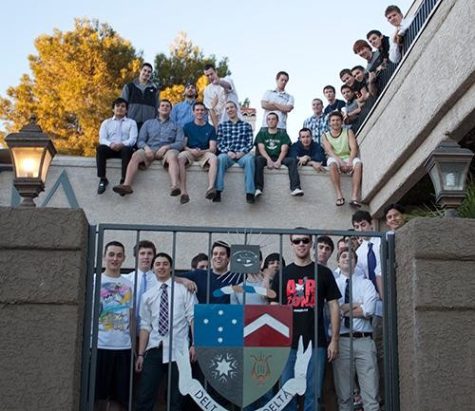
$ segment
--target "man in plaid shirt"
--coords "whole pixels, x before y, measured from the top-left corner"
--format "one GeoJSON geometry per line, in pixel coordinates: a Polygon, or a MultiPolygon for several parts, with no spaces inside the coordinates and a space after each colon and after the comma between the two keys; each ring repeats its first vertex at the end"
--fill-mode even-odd
{"type": "Polygon", "coordinates": [[[218,169],[216,181],[216,188],[217,192],[213,202],[221,202],[221,193],[224,188],[224,176],[227,169],[237,162],[241,168],[244,168],[246,197],[247,203],[254,203],[254,194],[255,190],[254,179],[255,168],[254,157],[250,152],[253,147],[253,134],[251,125],[239,119],[238,114],[238,107],[233,101],[227,101],[225,108],[229,120],[219,124],[217,131],[217,145],[219,153],[218,160],[218,169]]]}

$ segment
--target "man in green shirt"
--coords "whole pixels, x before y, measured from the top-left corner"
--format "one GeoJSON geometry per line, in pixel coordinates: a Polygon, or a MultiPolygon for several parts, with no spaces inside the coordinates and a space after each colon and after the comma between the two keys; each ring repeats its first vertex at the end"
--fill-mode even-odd
{"type": "Polygon", "coordinates": [[[301,188],[298,170],[298,163],[296,158],[286,157],[288,152],[291,141],[285,130],[279,129],[277,127],[279,119],[278,115],[274,112],[269,112],[266,117],[267,129],[263,128],[257,135],[255,141],[256,148],[255,167],[255,187],[256,185],[255,197],[262,195],[264,186],[264,168],[266,165],[268,169],[279,169],[283,163],[288,169],[289,173],[291,196],[303,196],[304,194],[301,188]]]}

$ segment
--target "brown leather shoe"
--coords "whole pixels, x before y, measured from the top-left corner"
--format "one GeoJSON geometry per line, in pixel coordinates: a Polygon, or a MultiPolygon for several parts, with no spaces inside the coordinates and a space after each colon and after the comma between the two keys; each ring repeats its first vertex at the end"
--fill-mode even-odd
{"type": "Polygon", "coordinates": [[[128,185],[121,184],[113,187],[113,191],[123,196],[128,194],[132,194],[133,192],[132,186],[128,185]]]}

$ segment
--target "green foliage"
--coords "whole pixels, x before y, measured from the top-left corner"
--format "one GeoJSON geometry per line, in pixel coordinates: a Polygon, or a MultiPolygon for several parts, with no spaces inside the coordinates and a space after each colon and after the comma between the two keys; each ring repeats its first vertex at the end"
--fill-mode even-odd
{"type": "Polygon", "coordinates": [[[0,97],[0,120],[4,120],[8,132],[16,131],[26,124],[31,115],[35,114],[42,129],[52,137],[59,152],[80,155],[93,155],[98,138],[98,130],[102,121],[111,115],[110,104],[119,95],[124,84],[132,80],[140,68],[141,60],[130,43],[119,36],[109,25],[85,19],[75,19],[73,31],[63,32],[55,29],[52,35],[41,35],[35,41],[37,55],[29,55],[31,76],[24,74],[18,86],[8,88],[6,97],[0,97]]]}
{"type": "Polygon", "coordinates": [[[198,82],[203,73],[203,69],[206,64],[211,64],[215,65],[218,75],[223,77],[231,73],[228,68],[228,59],[224,58],[217,63],[215,55],[205,56],[202,50],[193,44],[187,37],[186,33],[180,32],[171,45],[169,56],[162,53],[156,54],[154,65],[155,69],[154,74],[154,80],[163,91],[174,86],[183,85],[188,81],[198,82]]]}

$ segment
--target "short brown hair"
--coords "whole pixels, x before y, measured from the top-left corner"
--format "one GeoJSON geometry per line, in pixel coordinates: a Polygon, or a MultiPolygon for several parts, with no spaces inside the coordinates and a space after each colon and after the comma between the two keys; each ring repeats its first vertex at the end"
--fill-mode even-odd
{"type": "Polygon", "coordinates": [[[365,40],[360,39],[355,42],[353,46],[353,50],[355,54],[358,54],[359,51],[364,48],[369,48],[367,49],[371,50],[371,47],[367,41],[365,40]]]}

